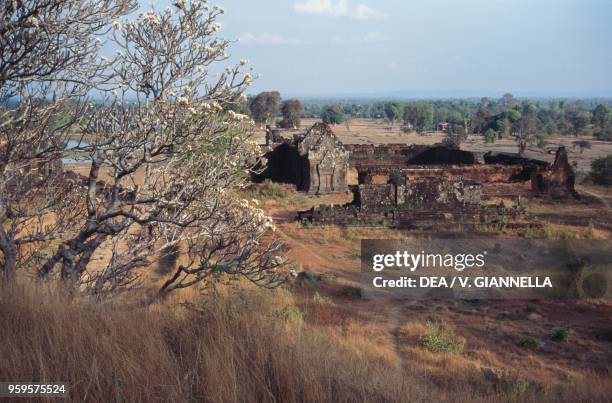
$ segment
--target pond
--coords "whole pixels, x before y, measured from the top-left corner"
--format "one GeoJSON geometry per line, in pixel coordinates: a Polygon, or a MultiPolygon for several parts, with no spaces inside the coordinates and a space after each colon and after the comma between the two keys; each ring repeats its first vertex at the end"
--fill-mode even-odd
{"type": "Polygon", "coordinates": [[[85,162],[90,161],[89,156],[83,155],[77,151],[72,151],[78,147],[86,147],[90,144],[88,142],[70,139],[65,142],[65,154],[61,161],[65,164],[76,164],[85,162]]]}

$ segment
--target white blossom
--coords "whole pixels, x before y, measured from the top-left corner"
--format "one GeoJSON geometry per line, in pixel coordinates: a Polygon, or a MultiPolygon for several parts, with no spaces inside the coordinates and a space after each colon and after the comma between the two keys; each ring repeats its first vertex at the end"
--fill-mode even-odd
{"type": "Polygon", "coordinates": [[[28,24],[35,28],[38,28],[39,26],[39,22],[37,18],[33,16],[31,16],[26,19],[28,20],[26,20],[28,24]]]}

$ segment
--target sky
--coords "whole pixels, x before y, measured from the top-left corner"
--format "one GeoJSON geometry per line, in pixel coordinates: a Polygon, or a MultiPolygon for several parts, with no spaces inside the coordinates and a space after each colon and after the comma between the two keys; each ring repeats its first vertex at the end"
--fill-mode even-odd
{"type": "MultiPolygon", "coordinates": [[[[235,41],[229,52],[235,60],[247,58],[257,78],[249,92],[254,93],[264,90],[279,90],[284,97],[337,97],[348,96],[400,97],[492,96],[510,92],[518,96],[612,96],[612,0],[256,0],[219,0],[226,12],[221,18],[221,37],[235,41]]],[[[170,1],[156,2],[155,8],[163,9],[170,1]]]]}

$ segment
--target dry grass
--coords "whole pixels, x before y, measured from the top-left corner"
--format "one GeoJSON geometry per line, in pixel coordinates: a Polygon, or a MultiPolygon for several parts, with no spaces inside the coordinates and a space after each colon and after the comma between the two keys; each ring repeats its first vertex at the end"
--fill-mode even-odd
{"type": "Polygon", "coordinates": [[[434,396],[436,391],[428,390],[424,382],[404,378],[396,365],[372,349],[343,347],[331,337],[304,324],[300,311],[292,302],[289,295],[281,291],[272,295],[261,293],[245,293],[200,304],[194,309],[162,307],[125,311],[73,301],[22,288],[17,290],[3,290],[0,299],[0,321],[5,325],[0,330],[0,380],[27,381],[63,381],[69,383],[71,401],[206,401],[217,402],[252,401],[396,401],[401,396],[434,396]]]}
{"type": "Polygon", "coordinates": [[[323,303],[313,298],[297,303],[293,295],[283,289],[272,292],[242,289],[214,297],[190,297],[194,302],[189,308],[171,301],[148,309],[121,310],[111,306],[96,305],[86,301],[72,300],[29,286],[10,290],[4,289],[0,295],[0,320],[4,325],[0,329],[0,381],[63,381],[69,383],[71,401],[206,401],[215,402],[256,401],[419,401],[511,401],[517,389],[522,400],[604,401],[612,392],[611,379],[594,376],[564,387],[546,385],[536,388],[525,387],[522,380],[512,378],[501,388],[484,379],[474,359],[460,355],[435,354],[423,348],[416,333],[413,341],[403,328],[395,341],[376,324],[356,321],[337,303],[323,303]]]}

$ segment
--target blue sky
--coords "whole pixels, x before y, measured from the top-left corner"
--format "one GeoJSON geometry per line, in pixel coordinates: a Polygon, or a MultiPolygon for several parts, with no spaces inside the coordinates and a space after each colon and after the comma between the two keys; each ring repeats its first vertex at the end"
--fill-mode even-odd
{"type": "MultiPolygon", "coordinates": [[[[229,50],[235,59],[246,58],[259,76],[250,92],[277,89],[286,96],[349,96],[353,95],[404,96],[500,95],[508,91],[525,96],[612,96],[612,1],[608,0],[287,0],[225,0],[218,3],[227,10],[221,19],[223,38],[240,40],[229,50]]],[[[170,2],[158,2],[159,9],[170,2]]]]}

